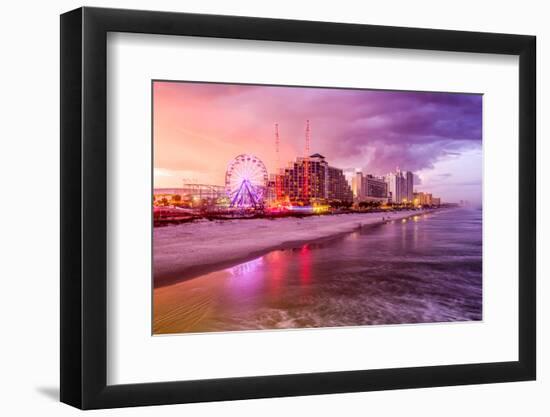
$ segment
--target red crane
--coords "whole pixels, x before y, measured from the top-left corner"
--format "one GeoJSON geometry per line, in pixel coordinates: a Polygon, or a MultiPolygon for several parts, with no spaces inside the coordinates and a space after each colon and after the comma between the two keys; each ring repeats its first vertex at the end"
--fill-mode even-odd
{"type": "Polygon", "coordinates": [[[280,167],[279,147],[280,141],[278,123],[275,123],[275,136],[276,158],[276,166],[275,179],[276,199],[279,200],[282,198],[282,191],[281,176],[279,171],[280,167]]]}
{"type": "Polygon", "coordinates": [[[309,199],[309,164],[310,142],[310,124],[309,120],[306,121],[305,140],[305,147],[304,170],[304,187],[303,189],[304,199],[307,200],[309,199]]]}

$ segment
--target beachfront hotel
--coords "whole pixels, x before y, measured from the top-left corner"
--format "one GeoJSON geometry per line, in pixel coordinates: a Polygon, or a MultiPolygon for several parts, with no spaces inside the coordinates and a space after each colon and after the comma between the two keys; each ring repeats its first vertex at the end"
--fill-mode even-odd
{"type": "MultiPolygon", "coordinates": [[[[413,173],[409,171],[400,171],[399,169],[383,177],[379,177],[369,174],[363,174],[360,169],[345,170],[331,166],[323,155],[316,153],[306,157],[298,157],[284,168],[266,178],[261,202],[271,206],[282,203],[296,204],[300,206],[333,203],[333,202],[348,203],[376,202],[383,204],[413,204],[417,206],[441,206],[441,200],[425,192],[413,192],[413,173]]],[[[174,189],[154,189],[153,206],[170,206],[199,207],[219,210],[227,207],[230,203],[226,187],[218,185],[189,183],[185,182],[182,188],[174,189]]]]}
{"type": "Polygon", "coordinates": [[[279,173],[272,176],[272,186],[275,187],[275,193],[277,200],[287,200],[292,202],[299,201],[304,202],[312,200],[317,200],[353,202],[353,196],[351,188],[346,180],[342,169],[337,168],[330,166],[323,155],[316,153],[306,157],[298,157],[294,162],[290,162],[286,168],[281,169],[279,173]]]}
{"type": "Polygon", "coordinates": [[[415,205],[424,206],[440,206],[441,204],[441,199],[437,197],[432,197],[434,196],[430,193],[422,192],[415,192],[414,195],[414,201],[415,205]]]}
{"type": "Polygon", "coordinates": [[[362,186],[363,194],[364,196],[363,201],[372,201],[387,202],[388,198],[388,185],[383,178],[376,177],[369,174],[363,177],[362,186]]]}
{"type": "Polygon", "coordinates": [[[347,180],[351,187],[353,195],[354,201],[358,202],[369,201],[377,201],[385,204],[388,200],[388,185],[384,178],[379,177],[369,174],[364,175],[359,169],[345,171],[345,175],[347,180]]]}
{"type": "Polygon", "coordinates": [[[403,172],[397,168],[395,172],[388,173],[385,177],[385,180],[388,185],[388,196],[390,201],[397,204],[404,203],[409,203],[413,202],[414,198],[413,186],[414,182],[414,177],[413,173],[409,171],[403,172]]]}

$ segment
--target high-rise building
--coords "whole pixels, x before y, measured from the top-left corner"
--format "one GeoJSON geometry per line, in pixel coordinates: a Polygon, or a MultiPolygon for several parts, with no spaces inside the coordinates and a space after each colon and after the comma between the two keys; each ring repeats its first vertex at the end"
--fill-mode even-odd
{"type": "Polygon", "coordinates": [[[398,181],[395,174],[393,173],[388,173],[384,178],[388,186],[388,197],[390,202],[395,202],[397,195],[398,181]]]}
{"type": "Polygon", "coordinates": [[[357,169],[352,178],[352,190],[354,199],[361,201],[364,197],[363,188],[363,176],[361,171],[358,170],[357,169]]]}
{"type": "Polygon", "coordinates": [[[353,168],[348,168],[343,170],[344,175],[348,184],[352,190],[353,193],[353,184],[355,175],[358,170],[353,168]]]}
{"type": "MultiPolygon", "coordinates": [[[[433,199],[431,193],[420,192],[416,192],[413,196],[413,200],[415,205],[428,206],[434,205],[433,199]]],[[[437,199],[438,201],[436,205],[440,205],[440,199],[437,199]]]]}
{"type": "Polygon", "coordinates": [[[413,192],[414,174],[408,170],[404,173],[397,168],[395,172],[390,173],[385,176],[385,180],[388,185],[388,192],[391,202],[398,204],[413,202],[413,192]]]}
{"type": "Polygon", "coordinates": [[[368,201],[376,201],[387,202],[388,198],[388,184],[386,183],[384,178],[374,176],[370,174],[363,175],[363,173],[358,169],[354,169],[352,170],[345,170],[344,175],[350,186],[353,194],[353,200],[357,202],[368,201]]]}
{"type": "Polygon", "coordinates": [[[388,185],[384,179],[376,177],[372,175],[368,174],[362,178],[362,182],[363,188],[362,192],[363,196],[363,200],[372,201],[377,201],[386,202],[388,198],[388,185]]]}
{"type": "Polygon", "coordinates": [[[325,198],[332,201],[336,200],[348,202],[353,202],[353,195],[351,190],[346,180],[342,169],[335,168],[328,165],[328,176],[327,180],[328,191],[325,198]]]}
{"type": "Polygon", "coordinates": [[[351,188],[344,175],[343,170],[329,166],[324,157],[317,153],[306,158],[300,157],[286,167],[281,174],[281,198],[293,201],[307,202],[313,200],[338,200],[348,202],[353,201],[353,196],[351,188]],[[306,176],[306,168],[309,170],[306,176]]]}
{"type": "Polygon", "coordinates": [[[414,176],[412,172],[408,171],[407,170],[405,174],[406,186],[406,195],[407,203],[412,203],[413,199],[413,192],[414,176]]]}
{"type": "Polygon", "coordinates": [[[400,171],[396,169],[396,172],[390,173],[385,176],[385,180],[388,185],[388,195],[391,202],[398,204],[402,202],[403,196],[403,190],[404,180],[402,175],[400,171]]]}
{"type": "Polygon", "coordinates": [[[268,204],[273,202],[277,200],[277,184],[281,177],[280,175],[275,174],[271,174],[268,181],[267,186],[266,196],[266,200],[268,204]]]}

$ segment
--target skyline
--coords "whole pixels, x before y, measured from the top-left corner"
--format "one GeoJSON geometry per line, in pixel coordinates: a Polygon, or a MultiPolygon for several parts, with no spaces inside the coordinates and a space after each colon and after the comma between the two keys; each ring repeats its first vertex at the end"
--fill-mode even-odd
{"type": "Polygon", "coordinates": [[[431,192],[450,202],[469,200],[475,203],[481,202],[482,160],[482,96],[472,94],[292,87],[154,81],[154,188],[179,188],[184,180],[222,185],[227,164],[238,154],[251,152],[263,160],[270,174],[276,172],[275,123],[279,125],[280,143],[280,168],[304,154],[305,124],[309,118],[311,125],[310,154],[317,153],[325,155],[330,165],[346,170],[359,169],[364,173],[382,176],[398,168],[415,172],[415,190],[431,192]]]}

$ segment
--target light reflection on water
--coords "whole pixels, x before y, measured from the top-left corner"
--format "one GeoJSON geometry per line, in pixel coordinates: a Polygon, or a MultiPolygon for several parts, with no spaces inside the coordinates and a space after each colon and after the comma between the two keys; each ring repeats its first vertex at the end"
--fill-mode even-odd
{"type": "MultiPolygon", "coordinates": [[[[209,304],[203,320],[193,324],[188,331],[221,331],[278,328],[317,327],[478,320],[482,318],[482,272],[481,210],[458,209],[413,217],[359,230],[346,236],[289,249],[277,250],[247,262],[200,277],[198,281],[215,285],[217,295],[209,304]]],[[[181,303],[185,304],[186,298],[181,296],[181,303]]]]}

